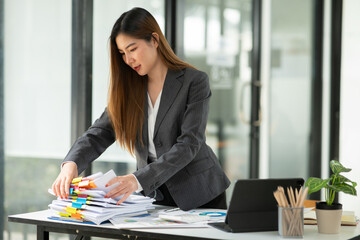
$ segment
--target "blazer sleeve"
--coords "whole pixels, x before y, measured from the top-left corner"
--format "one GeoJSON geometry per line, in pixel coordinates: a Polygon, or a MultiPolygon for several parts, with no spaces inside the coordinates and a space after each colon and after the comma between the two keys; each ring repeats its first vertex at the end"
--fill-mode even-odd
{"type": "Polygon", "coordinates": [[[78,167],[78,172],[79,174],[87,168],[91,162],[99,157],[111,144],[115,142],[115,133],[113,129],[112,125],[107,113],[107,109],[102,113],[102,114],[84,134],[78,138],[72,146],[67,155],[63,161],[64,162],[72,161],[76,163],[78,167]]]}
{"type": "MultiPolygon", "coordinates": [[[[205,141],[205,132],[209,108],[209,102],[211,94],[208,77],[204,72],[197,71],[195,75],[191,77],[191,82],[188,89],[186,108],[181,121],[181,133],[177,136],[173,136],[176,138],[176,142],[170,149],[170,150],[161,155],[156,161],[149,164],[142,168],[137,170],[134,174],[141,184],[144,190],[144,194],[148,195],[164,183],[193,160],[201,148],[205,141]]],[[[170,132],[167,134],[179,134],[170,132]]]]}

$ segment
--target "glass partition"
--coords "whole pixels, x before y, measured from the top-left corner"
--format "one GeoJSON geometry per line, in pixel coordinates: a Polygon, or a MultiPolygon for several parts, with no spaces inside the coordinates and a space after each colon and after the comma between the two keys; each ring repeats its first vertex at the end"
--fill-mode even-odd
{"type": "Polygon", "coordinates": [[[212,95],[210,102],[210,109],[207,128],[207,141],[217,155],[226,173],[231,180],[242,178],[248,178],[249,173],[249,135],[250,129],[246,119],[250,119],[250,92],[249,83],[251,79],[250,54],[252,47],[252,0],[230,1],[214,0],[210,1],[198,0],[186,0],[178,3],[178,8],[181,9],[178,26],[184,28],[177,31],[183,31],[183,36],[180,36],[183,48],[178,47],[183,58],[200,70],[206,72],[209,76],[212,95]]]}
{"type": "Polygon", "coordinates": [[[270,76],[268,89],[269,93],[268,103],[269,109],[269,114],[268,118],[269,130],[268,134],[269,142],[269,177],[307,177],[307,171],[309,155],[311,95],[312,37],[312,31],[313,21],[312,19],[313,5],[311,0],[297,0],[293,1],[281,0],[271,0],[271,49],[270,76]]]}

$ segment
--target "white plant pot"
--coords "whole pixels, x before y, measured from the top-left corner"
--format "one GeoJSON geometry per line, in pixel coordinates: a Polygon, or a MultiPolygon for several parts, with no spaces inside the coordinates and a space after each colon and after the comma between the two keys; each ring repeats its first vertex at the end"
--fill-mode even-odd
{"type": "Polygon", "coordinates": [[[335,234],[339,233],[341,225],[342,209],[342,205],[337,203],[336,203],[331,206],[326,205],[326,203],[322,202],[319,202],[324,204],[322,204],[316,205],[316,216],[317,220],[318,230],[319,233],[330,234],[335,234]],[[325,204],[326,206],[323,205],[325,204]]]}

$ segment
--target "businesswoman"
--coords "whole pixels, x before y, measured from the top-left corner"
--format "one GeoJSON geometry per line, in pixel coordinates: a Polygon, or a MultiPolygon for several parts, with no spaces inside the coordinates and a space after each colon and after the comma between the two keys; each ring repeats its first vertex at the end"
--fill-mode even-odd
{"type": "Polygon", "coordinates": [[[156,199],[156,203],[178,207],[185,210],[201,207],[218,208],[226,208],[225,191],[230,182],[221,168],[218,160],[212,150],[205,142],[205,133],[211,93],[207,75],[179,59],[171,49],[153,16],[143,8],[135,8],[122,14],[113,27],[110,38],[110,83],[107,107],[101,116],[74,144],[65,158],[59,175],[51,187],[56,195],[65,198],[68,194],[71,180],[84,170],[115,141],[132,154],[136,156],[137,170],[131,174],[117,177],[109,181],[108,185],[121,183],[116,187],[105,196],[113,198],[124,195],[118,203],[123,202],[132,192],[141,192],[156,199]]]}

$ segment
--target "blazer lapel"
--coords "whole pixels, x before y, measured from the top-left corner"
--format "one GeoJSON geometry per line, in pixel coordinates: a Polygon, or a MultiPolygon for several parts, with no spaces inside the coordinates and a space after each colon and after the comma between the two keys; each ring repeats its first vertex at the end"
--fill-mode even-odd
{"type": "Polygon", "coordinates": [[[142,139],[145,147],[148,148],[148,104],[147,87],[147,82],[145,85],[145,99],[144,116],[144,120],[142,132],[142,139]]]}
{"type": "Polygon", "coordinates": [[[184,74],[183,71],[174,71],[169,69],[166,76],[162,92],[159,109],[158,112],[155,124],[154,134],[154,138],[155,138],[162,121],[169,109],[173,103],[179,91],[182,86],[182,83],[179,78],[181,76],[184,74]]]}

